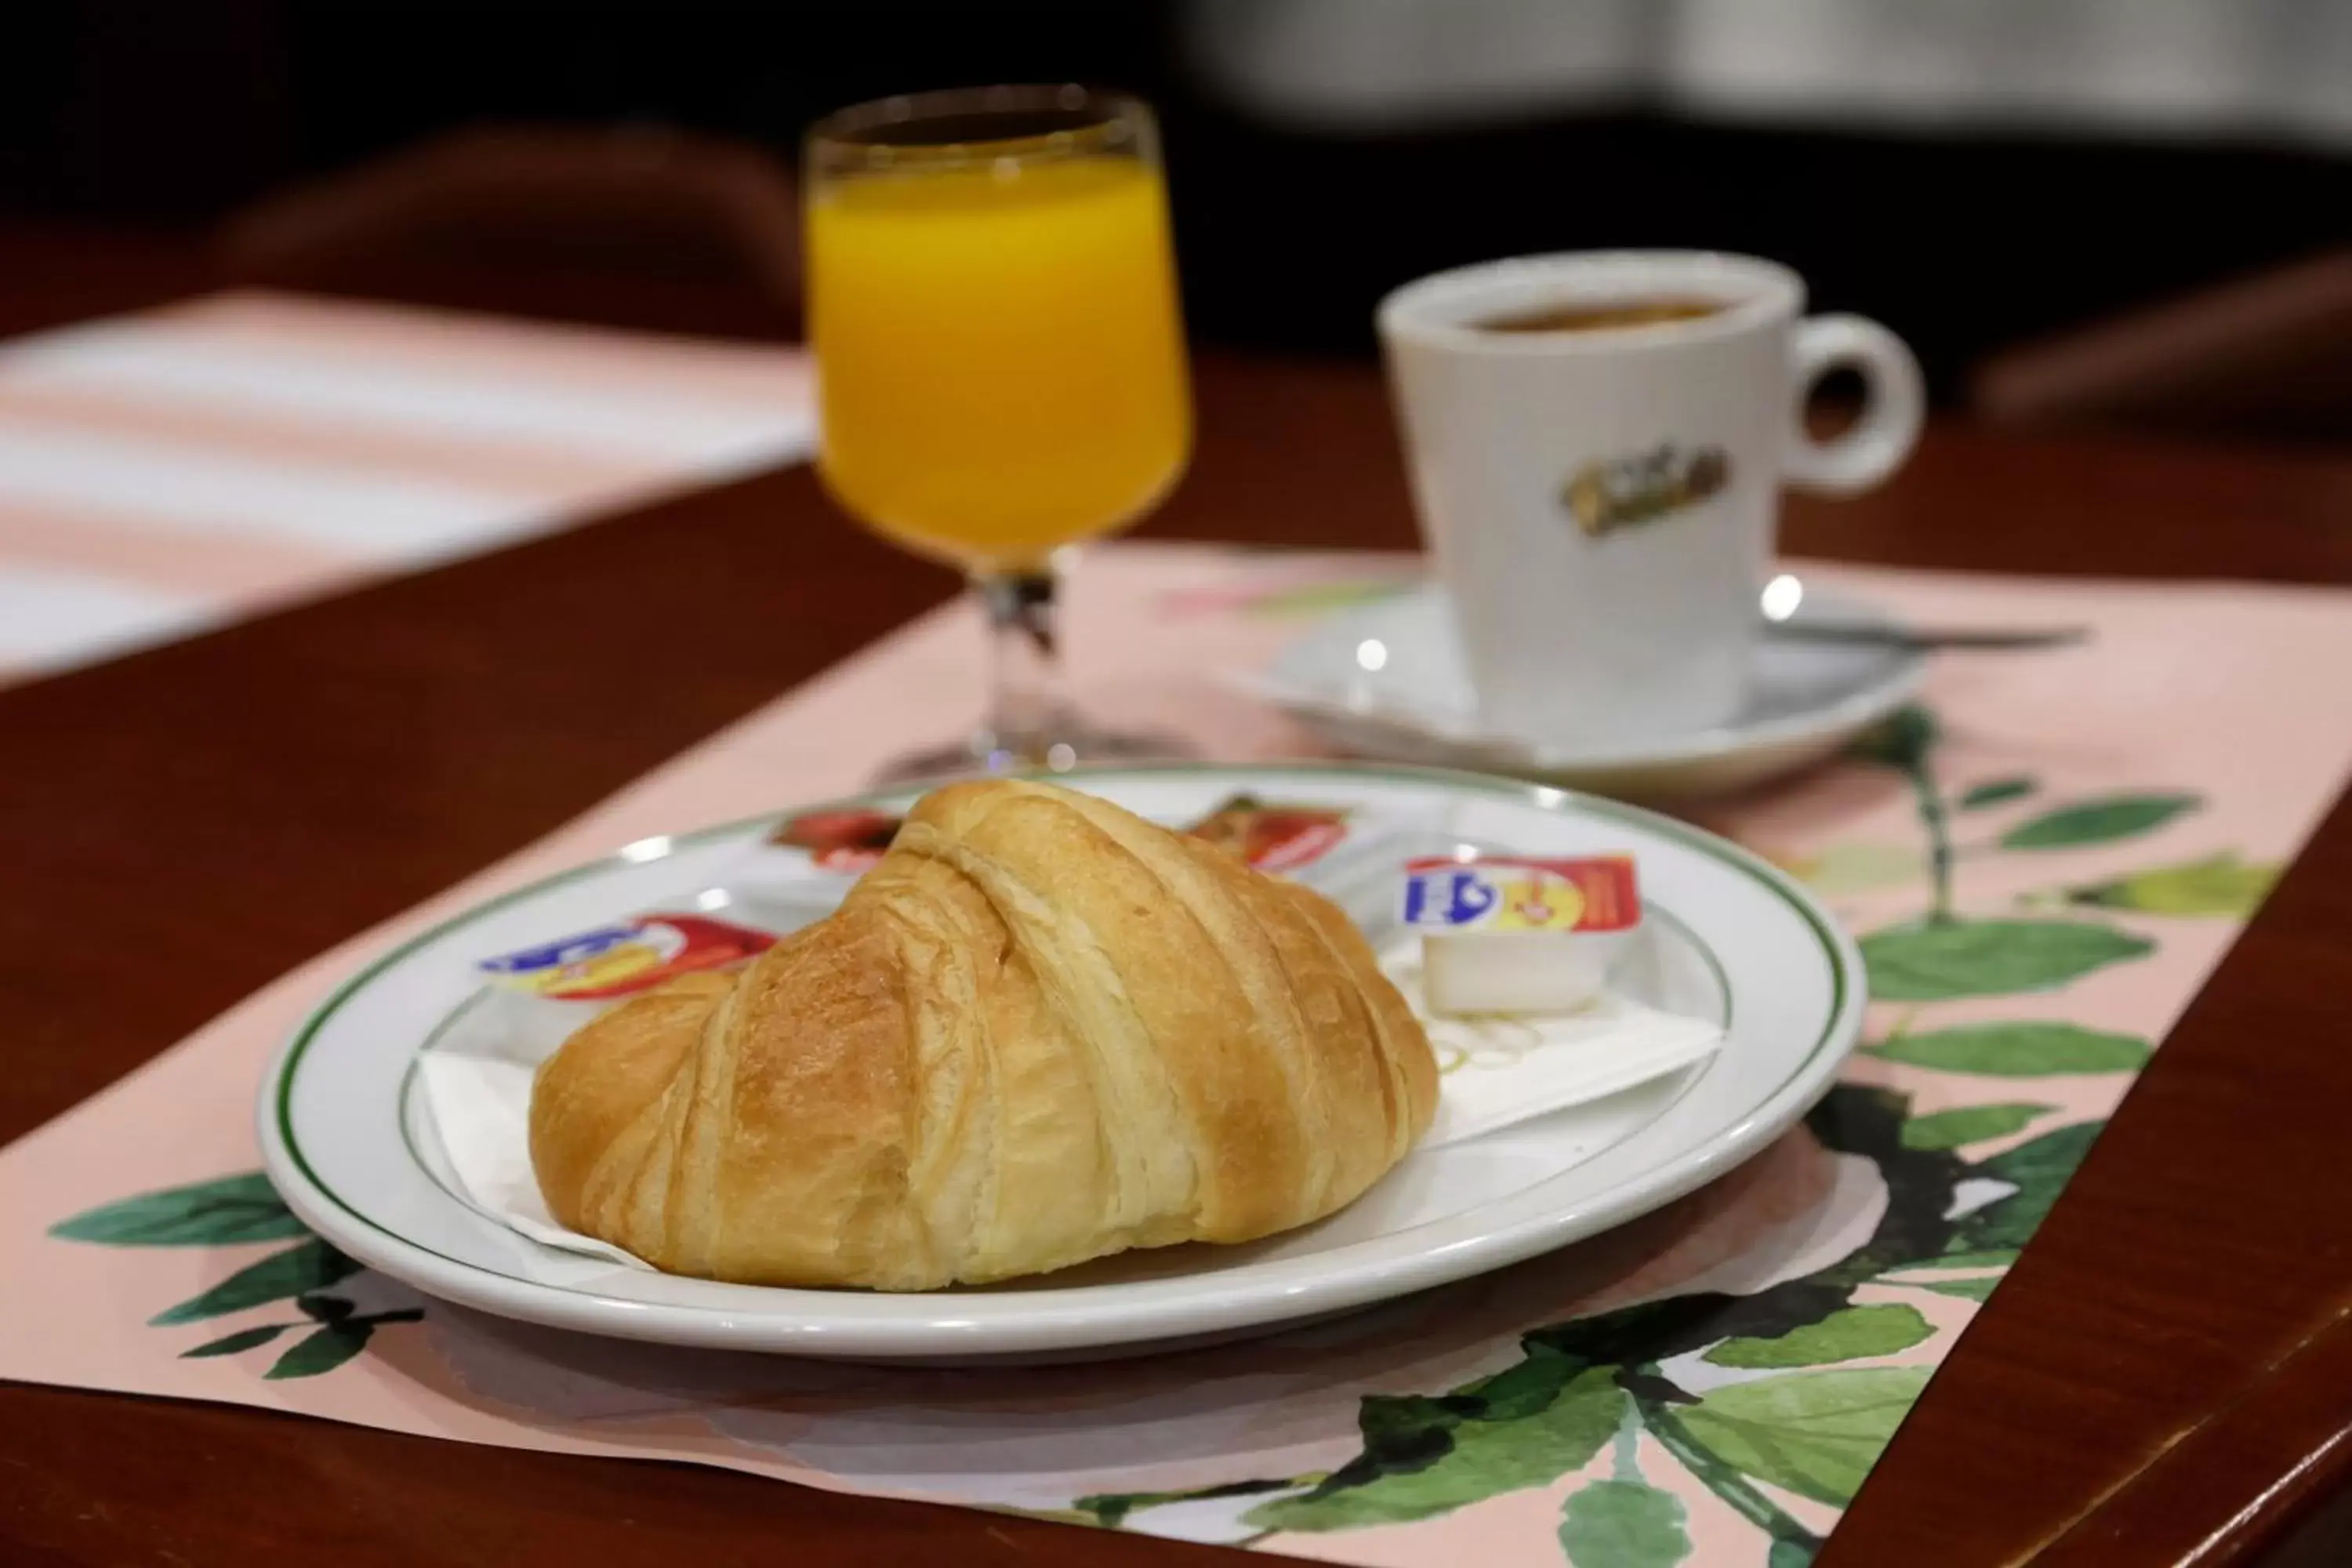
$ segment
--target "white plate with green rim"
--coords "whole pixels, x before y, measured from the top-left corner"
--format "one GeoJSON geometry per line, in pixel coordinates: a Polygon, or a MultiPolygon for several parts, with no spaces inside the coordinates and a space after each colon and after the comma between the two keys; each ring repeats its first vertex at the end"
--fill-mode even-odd
{"type": "Polygon", "coordinates": [[[707,909],[729,902],[752,858],[791,895],[768,907],[820,909],[846,878],[764,845],[781,820],[807,811],[903,810],[912,792],[886,793],[649,841],[485,903],[381,955],[325,1000],[296,1030],[265,1074],[257,1110],[268,1174],[299,1216],[345,1253],[426,1292],[496,1314],[584,1331],[685,1344],[866,1361],[1112,1356],[1250,1331],[1369,1304],[1489,1270],[1596,1234],[1689,1192],[1761,1150],[1825,1092],[1856,1037],[1866,987],[1855,946],[1802,889],[1769,864],[1711,835],[1631,806],[1496,778],[1403,769],[1284,764],[1082,770],[1063,780],[1171,826],[1193,822],[1234,795],[1347,811],[1347,837],[1298,874],[1377,929],[1402,858],[1459,844],[1542,857],[1628,852],[1635,858],[1647,918],[1620,984],[1652,1005],[1721,1020],[1727,1041],[1709,1062],[1604,1100],[1407,1160],[1356,1204],[1317,1225],[1241,1247],[1196,1244],[1127,1254],[1059,1273],[981,1289],[909,1294],[738,1286],[622,1267],[530,1242],[458,1198],[414,1070],[419,1053],[483,997],[482,961],[658,909],[707,909]]]}

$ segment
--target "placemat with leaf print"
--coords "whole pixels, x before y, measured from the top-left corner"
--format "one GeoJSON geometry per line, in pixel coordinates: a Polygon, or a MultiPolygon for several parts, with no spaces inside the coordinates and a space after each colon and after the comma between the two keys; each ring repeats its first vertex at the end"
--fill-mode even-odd
{"type": "MultiPolygon", "coordinates": [[[[838,1489],[922,1498],[1354,1563],[1788,1568],[1810,1559],[1952,1343],[2035,1230],[2110,1112],[2336,788],[2352,756],[2352,689],[2324,676],[2352,658],[2352,619],[2338,594],[2223,585],[2125,586],[1804,567],[1812,576],[1938,624],[2084,622],[2097,637],[2075,650],[1939,662],[1924,700],[1836,766],[1698,816],[1807,879],[1863,939],[1875,996],[1867,1044],[1805,1126],[1714,1187],[1584,1246],[1379,1310],[1252,1342],[1110,1365],[991,1371],[878,1370],[620,1344],[507,1323],[421,1299],[306,1237],[256,1172],[250,1100],[262,1059],[306,1005],[370,948],[486,893],[640,837],[854,788],[886,757],[972,720],[977,627],[957,608],[914,625],[467,885],[294,973],[107,1092],[0,1155],[0,1376],[247,1404],[467,1441],[708,1462],[838,1489]]],[[[1412,568],[1401,557],[1251,555],[1208,547],[1123,545],[1098,552],[1076,584],[1072,654],[1092,700],[1237,758],[1309,752],[1304,736],[1218,684],[1216,668],[1260,662],[1319,613],[1396,588],[1412,568]]]]}

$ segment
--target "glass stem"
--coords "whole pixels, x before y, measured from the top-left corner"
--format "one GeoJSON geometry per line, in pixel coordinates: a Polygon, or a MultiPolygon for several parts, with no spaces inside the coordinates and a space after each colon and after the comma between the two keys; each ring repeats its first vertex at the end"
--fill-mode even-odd
{"type": "Polygon", "coordinates": [[[989,711],[983,742],[992,766],[1048,764],[1050,747],[1062,737],[1069,710],[1063,684],[1056,619],[1057,578],[1050,566],[976,574],[971,584],[985,610],[992,646],[989,711]]]}

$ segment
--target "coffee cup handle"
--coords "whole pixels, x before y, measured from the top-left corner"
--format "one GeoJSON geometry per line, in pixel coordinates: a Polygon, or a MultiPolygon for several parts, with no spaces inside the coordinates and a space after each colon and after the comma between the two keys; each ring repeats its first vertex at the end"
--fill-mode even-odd
{"type": "Polygon", "coordinates": [[[1833,314],[1806,319],[1796,326],[1792,347],[1792,418],[1784,473],[1791,485],[1830,495],[1849,495],[1870,489],[1886,479],[1908,456],[1921,430],[1926,405],[1923,377],[1913,353],[1899,337],[1877,322],[1854,315],[1833,314]],[[1863,409],[1853,427],[1829,441],[1817,441],[1803,428],[1803,405],[1814,383],[1831,370],[1851,367],[1861,374],[1866,394],[1863,409]]]}

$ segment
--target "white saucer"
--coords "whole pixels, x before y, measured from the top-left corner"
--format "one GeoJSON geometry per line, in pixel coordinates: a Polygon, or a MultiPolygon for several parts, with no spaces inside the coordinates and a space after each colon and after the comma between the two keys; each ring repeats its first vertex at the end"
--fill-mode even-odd
{"type": "MultiPolygon", "coordinates": [[[[1803,889],[1767,863],[1709,834],[1635,808],[1501,780],[1410,770],[1307,764],[1257,767],[1178,766],[1077,772],[1066,781],[1164,823],[1190,823],[1236,795],[1346,812],[1348,838],[1297,875],[1325,889],[1369,930],[1393,918],[1394,872],[1405,856],[1470,843],[1545,857],[1622,853],[1636,858],[1645,913],[1641,961],[1622,965],[1617,983],[1639,1001],[1722,1024],[1725,1044],[1706,1063],[1483,1137],[1414,1153],[1358,1202],[1321,1223],[1241,1247],[1189,1246],[1131,1253],[1030,1280],[920,1294],[761,1288],[659,1274],[543,1246],[488,1217],[457,1195],[414,1069],[421,1051],[484,993],[482,960],[653,910],[688,910],[758,851],[780,907],[822,909],[845,878],[765,845],[776,816],[654,840],[488,901],[382,955],[352,976],[300,1026],[264,1077],[257,1111],[269,1178],[303,1221],[348,1255],[435,1295],[506,1317],[626,1338],[850,1360],[1071,1359],[1121,1354],[1322,1316],[1495,1268],[1622,1223],[1721,1174],[1778,1137],[1827,1089],[1858,1030],[1865,988],[1857,950],[1803,889]]],[[[904,791],[817,808],[902,810],[914,796],[904,791]]]]}
{"type": "MultiPolygon", "coordinates": [[[[1496,734],[1483,728],[1446,598],[1436,584],[1423,584],[1399,596],[1330,616],[1282,651],[1263,673],[1237,677],[1244,689],[1281,708],[1340,751],[1366,757],[1514,774],[1614,795],[1661,799],[1728,792],[1800,768],[1829,754],[1914,697],[1927,669],[1925,655],[1898,647],[1759,637],[1747,706],[1728,721],[1699,731],[1610,742],[1549,742],[1496,734]]],[[[1863,602],[1813,587],[1807,595],[1799,617],[1857,626],[1894,626],[1891,616],[1863,602]]]]}

